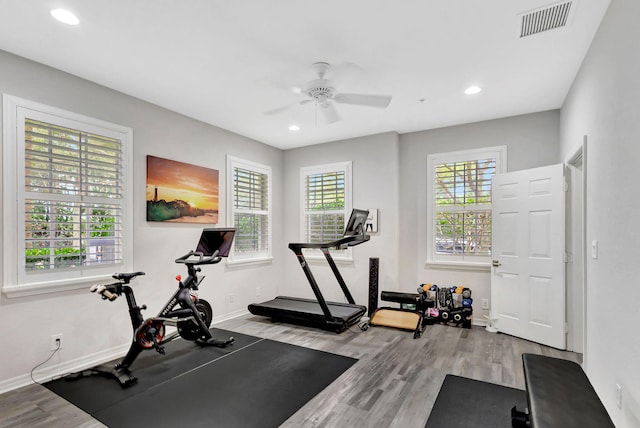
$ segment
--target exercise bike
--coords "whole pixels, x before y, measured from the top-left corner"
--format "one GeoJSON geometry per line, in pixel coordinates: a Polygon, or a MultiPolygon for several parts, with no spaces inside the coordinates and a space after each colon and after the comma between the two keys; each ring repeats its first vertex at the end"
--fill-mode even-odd
{"type": "Polygon", "coordinates": [[[129,285],[131,280],[146,273],[142,272],[117,273],[112,276],[117,282],[92,286],[89,291],[97,293],[105,300],[113,301],[123,294],[126,298],[133,330],[133,340],[125,358],[111,369],[98,368],[80,373],[77,377],[97,374],[114,377],[124,389],[138,381],[129,368],[142,351],[152,349],[161,354],[165,354],[164,344],[178,337],[206,346],[226,347],[234,341],[233,336],[223,340],[214,338],[209,329],[213,316],[211,305],[206,300],[198,298],[197,291],[205,276],[197,277],[202,265],[216,264],[227,256],[235,233],[235,229],[216,229],[203,229],[203,231],[197,248],[174,261],[187,267],[187,277],[183,280],[178,274],[178,289],[155,317],[144,319],[141,312],[147,305],[137,306],[133,290],[129,285]],[[166,326],[176,327],[176,331],[166,335],[166,326]]]}

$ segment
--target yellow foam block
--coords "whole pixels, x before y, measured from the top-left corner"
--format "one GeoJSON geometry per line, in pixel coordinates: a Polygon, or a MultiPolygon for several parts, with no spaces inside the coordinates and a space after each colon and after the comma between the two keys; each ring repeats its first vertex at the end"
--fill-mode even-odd
{"type": "Polygon", "coordinates": [[[415,330],[420,320],[420,315],[416,313],[384,309],[380,309],[374,313],[369,323],[372,325],[385,326],[409,330],[415,330]]]}

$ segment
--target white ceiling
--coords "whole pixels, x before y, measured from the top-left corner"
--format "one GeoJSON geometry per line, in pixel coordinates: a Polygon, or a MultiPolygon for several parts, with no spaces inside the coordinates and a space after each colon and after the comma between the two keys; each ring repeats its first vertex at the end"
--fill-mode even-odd
{"type": "Polygon", "coordinates": [[[574,0],[571,18],[567,26],[520,39],[518,14],[552,4],[555,0],[270,0],[0,0],[0,48],[264,143],[284,149],[390,131],[401,133],[560,108],[610,0],[574,0]],[[338,92],[393,95],[393,99],[386,110],[337,104],[342,122],[324,124],[311,103],[270,116],[263,112],[306,99],[290,90],[316,78],[310,64],[320,61],[332,63],[332,71],[327,75],[338,92]],[[68,8],[80,18],[80,25],[68,26],[55,21],[49,14],[50,8],[68,8]],[[473,96],[464,95],[465,88],[473,84],[483,87],[483,92],[473,96]],[[302,128],[295,133],[287,129],[293,122],[302,128]]]}

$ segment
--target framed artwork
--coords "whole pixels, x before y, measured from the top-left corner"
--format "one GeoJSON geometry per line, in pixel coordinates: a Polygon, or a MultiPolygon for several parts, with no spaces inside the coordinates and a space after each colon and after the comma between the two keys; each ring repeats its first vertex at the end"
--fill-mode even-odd
{"type": "Polygon", "coordinates": [[[217,170],[147,155],[147,181],[146,185],[147,221],[160,222],[178,222],[218,224],[219,199],[219,171],[217,170]]]}

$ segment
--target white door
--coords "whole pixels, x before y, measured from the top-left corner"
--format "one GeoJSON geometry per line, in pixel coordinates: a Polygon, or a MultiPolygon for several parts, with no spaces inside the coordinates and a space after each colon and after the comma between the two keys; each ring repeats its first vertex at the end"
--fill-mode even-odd
{"type": "Polygon", "coordinates": [[[491,311],[498,331],[560,349],[566,349],[565,325],[565,277],[564,268],[565,228],[564,211],[565,205],[563,164],[495,175],[492,181],[492,237],[491,311]]]}

